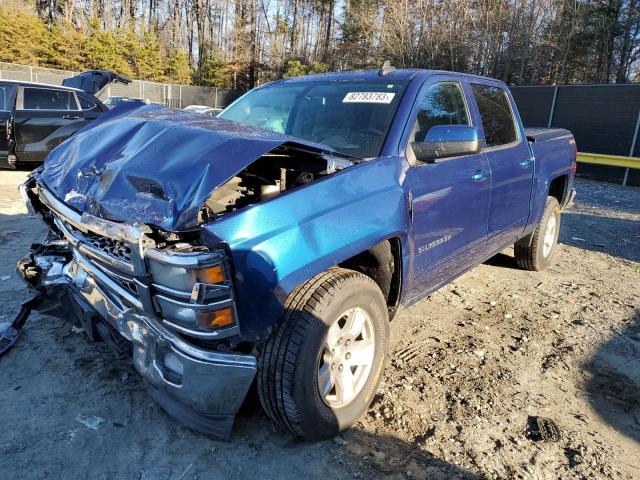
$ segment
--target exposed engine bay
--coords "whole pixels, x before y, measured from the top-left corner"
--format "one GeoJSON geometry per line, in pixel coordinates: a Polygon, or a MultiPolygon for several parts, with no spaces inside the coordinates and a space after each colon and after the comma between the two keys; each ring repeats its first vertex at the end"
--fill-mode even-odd
{"type": "Polygon", "coordinates": [[[283,193],[311,183],[325,176],[351,166],[355,163],[347,159],[317,153],[290,146],[285,144],[265,154],[246,168],[217,188],[207,200],[203,208],[202,220],[212,220],[218,217],[249,205],[266,201],[283,193]]]}

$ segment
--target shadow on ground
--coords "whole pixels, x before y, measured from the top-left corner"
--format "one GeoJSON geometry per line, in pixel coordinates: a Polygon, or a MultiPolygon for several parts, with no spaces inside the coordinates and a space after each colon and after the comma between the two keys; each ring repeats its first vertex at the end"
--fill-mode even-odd
{"type": "MultiPolygon", "coordinates": [[[[640,221],[597,215],[591,215],[573,212],[569,210],[562,213],[561,222],[561,229],[559,239],[560,243],[581,249],[599,252],[630,261],[640,262],[640,221]]],[[[484,264],[506,268],[518,268],[514,258],[512,248],[486,260],[484,264]]]]}
{"type": "Polygon", "coordinates": [[[633,440],[640,443],[640,310],[637,310],[623,331],[615,335],[598,349],[596,354],[583,366],[589,373],[591,377],[587,384],[588,397],[593,408],[609,425],[633,440]]]}
{"type": "Polygon", "coordinates": [[[513,269],[519,269],[514,257],[512,251],[508,253],[504,252],[499,253],[492,257],[483,262],[487,265],[504,268],[513,269]]]}
{"type": "Polygon", "coordinates": [[[583,208],[600,210],[604,209],[633,214],[639,213],[640,209],[638,202],[640,195],[640,188],[632,186],[624,186],[617,184],[600,181],[586,179],[577,177],[575,183],[575,187],[577,191],[576,202],[583,208]]]}
{"type": "Polygon", "coordinates": [[[27,326],[27,330],[16,346],[0,362],[0,409],[8,427],[0,430],[0,470],[5,478],[60,478],[157,479],[168,480],[197,478],[311,480],[367,478],[460,479],[481,479],[478,474],[450,463],[428,452],[419,439],[413,444],[388,435],[354,429],[345,432],[336,440],[309,442],[278,429],[262,411],[255,392],[251,392],[238,416],[229,442],[214,440],[187,428],[166,414],[145,393],[143,382],[127,359],[117,359],[104,343],[90,343],[83,333],[76,333],[61,319],[34,313],[27,326]],[[95,432],[77,422],[80,415],[87,417],[98,416],[103,422],[95,432]]]}
{"type": "MultiPolygon", "coordinates": [[[[344,432],[335,440],[312,443],[276,429],[269,435],[272,440],[280,444],[284,450],[295,454],[296,450],[302,452],[318,447],[324,451],[323,456],[330,458],[333,466],[324,471],[326,478],[405,478],[437,480],[452,479],[478,480],[484,477],[436,457],[420,446],[419,442],[409,443],[389,435],[372,433],[355,428],[344,432]]],[[[270,428],[275,428],[262,411],[256,393],[252,391],[239,415],[232,442],[239,437],[250,436],[256,425],[268,423],[270,428]]],[[[286,453],[280,460],[286,460],[286,453]]]]}
{"type": "Polygon", "coordinates": [[[562,224],[559,242],[586,250],[601,252],[623,259],[640,262],[640,222],[636,220],[578,213],[566,210],[562,215],[562,224]]]}

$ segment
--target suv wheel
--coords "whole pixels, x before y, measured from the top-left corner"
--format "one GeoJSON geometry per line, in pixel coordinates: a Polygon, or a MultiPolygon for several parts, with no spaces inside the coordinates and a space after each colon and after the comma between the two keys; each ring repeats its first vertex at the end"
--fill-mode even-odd
{"type": "Polygon", "coordinates": [[[382,375],[388,342],[388,318],[386,302],[379,288],[372,279],[361,273],[335,267],[315,277],[297,288],[286,301],[284,317],[271,336],[262,346],[259,358],[257,384],[261,402],[268,415],[281,426],[308,439],[317,440],[331,437],[355,423],[370,405],[382,375]]]}

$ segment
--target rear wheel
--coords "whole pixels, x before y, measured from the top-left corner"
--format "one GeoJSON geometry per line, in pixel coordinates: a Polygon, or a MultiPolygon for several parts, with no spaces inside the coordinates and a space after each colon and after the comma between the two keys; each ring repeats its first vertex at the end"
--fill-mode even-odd
{"type": "Polygon", "coordinates": [[[545,208],[541,220],[533,233],[517,242],[514,247],[515,258],[519,267],[528,270],[539,271],[547,268],[550,264],[556,249],[560,229],[561,209],[557,199],[553,197],[547,197],[545,208]]]}
{"type": "Polygon", "coordinates": [[[262,347],[259,359],[257,383],[261,402],[268,415],[281,426],[308,439],[330,438],[355,423],[369,406],[377,389],[384,366],[388,339],[388,318],[386,302],[378,286],[368,277],[358,272],[336,268],[320,274],[296,289],[287,300],[285,317],[262,347]]]}

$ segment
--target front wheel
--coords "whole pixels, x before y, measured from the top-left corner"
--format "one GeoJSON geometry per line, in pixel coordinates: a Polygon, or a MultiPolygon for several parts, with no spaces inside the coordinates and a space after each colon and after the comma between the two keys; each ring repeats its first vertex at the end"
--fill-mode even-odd
{"type": "Polygon", "coordinates": [[[514,247],[515,259],[519,267],[528,270],[539,271],[547,268],[550,264],[556,249],[560,229],[561,209],[557,199],[553,197],[547,197],[545,208],[541,220],[533,233],[517,242],[514,247]]]}
{"type": "Polygon", "coordinates": [[[286,301],[284,318],[261,348],[259,359],[257,383],[261,402],[268,415],[282,427],[311,440],[330,438],[355,423],[368,408],[377,389],[384,367],[389,334],[387,307],[381,291],[372,279],[361,273],[335,267],[315,277],[297,288],[286,301]]]}

